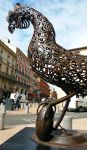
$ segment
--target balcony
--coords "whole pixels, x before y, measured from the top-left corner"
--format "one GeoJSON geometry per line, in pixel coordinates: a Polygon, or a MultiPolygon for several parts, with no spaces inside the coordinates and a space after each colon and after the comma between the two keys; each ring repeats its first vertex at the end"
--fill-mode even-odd
{"type": "Polygon", "coordinates": [[[30,85],[27,84],[19,81],[16,81],[16,83],[25,87],[30,88],[30,85]]]}
{"type": "Polygon", "coordinates": [[[30,79],[30,76],[26,74],[25,73],[20,71],[16,68],[16,73],[22,76],[28,78],[26,79],[30,79]]]}
{"type": "Polygon", "coordinates": [[[16,77],[14,76],[8,75],[7,73],[0,71],[0,77],[5,78],[5,79],[10,80],[15,82],[16,81],[16,77]]]}

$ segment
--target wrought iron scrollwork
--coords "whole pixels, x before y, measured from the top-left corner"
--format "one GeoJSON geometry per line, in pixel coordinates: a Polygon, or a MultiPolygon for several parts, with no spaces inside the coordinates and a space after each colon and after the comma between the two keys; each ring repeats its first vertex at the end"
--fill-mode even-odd
{"type": "MultiPolygon", "coordinates": [[[[52,116],[49,121],[46,127],[48,127],[49,129],[46,131],[50,130],[48,137],[49,137],[51,130],[52,132],[53,125],[53,121],[54,113],[52,108],[58,103],[62,102],[67,99],[66,105],[63,112],[62,113],[59,120],[55,126],[57,128],[61,121],[67,109],[69,103],[69,99],[74,95],[81,96],[83,97],[87,95],[87,57],[75,54],[72,53],[72,52],[65,49],[61,46],[56,43],[55,36],[55,32],[53,26],[47,18],[35,9],[23,6],[17,3],[13,11],[10,11],[10,12],[7,17],[7,20],[9,24],[8,30],[12,33],[14,32],[15,28],[24,29],[30,27],[30,21],[34,28],[34,32],[28,49],[28,54],[32,68],[40,77],[46,81],[63,89],[67,95],[65,97],[55,101],[51,103],[49,101],[48,105],[44,105],[44,106],[41,111],[42,112],[38,113],[37,125],[40,120],[38,119],[43,119],[43,124],[41,124],[43,127],[41,131],[39,130],[37,131],[42,137],[45,140],[43,131],[45,131],[44,125],[45,121],[44,117],[46,114],[45,114],[41,116],[41,113],[44,112],[44,108],[46,109],[46,113],[48,113],[48,117],[51,113],[52,116]],[[50,120],[51,122],[52,120],[51,128],[49,127],[50,120]]],[[[39,128],[38,124],[36,128],[39,128]]]]}

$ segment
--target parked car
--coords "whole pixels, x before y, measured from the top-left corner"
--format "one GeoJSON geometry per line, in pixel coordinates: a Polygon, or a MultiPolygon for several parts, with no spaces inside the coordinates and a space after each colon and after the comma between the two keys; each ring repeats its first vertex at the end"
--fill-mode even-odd
{"type": "MultiPolygon", "coordinates": [[[[76,97],[76,95],[74,96],[70,99],[70,102],[67,110],[70,111],[79,111],[80,112],[87,111],[87,96],[84,98],[80,97],[76,97]]],[[[63,108],[65,104],[65,103],[64,101],[63,104],[63,108]]]]}
{"type": "Polygon", "coordinates": [[[80,97],[77,98],[76,95],[72,97],[69,104],[68,109],[70,111],[77,111],[82,112],[83,111],[87,111],[87,97],[84,98],[80,97]]]}

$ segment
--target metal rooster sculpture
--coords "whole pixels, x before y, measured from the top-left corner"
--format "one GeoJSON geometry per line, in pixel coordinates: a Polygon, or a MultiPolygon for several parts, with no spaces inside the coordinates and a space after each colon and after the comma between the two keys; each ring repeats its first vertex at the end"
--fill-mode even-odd
{"type": "Polygon", "coordinates": [[[17,3],[13,11],[8,12],[7,20],[9,24],[8,28],[11,33],[13,33],[15,29],[15,28],[20,29],[25,29],[29,27],[31,22],[34,28],[34,31],[33,36],[29,45],[28,52],[28,54],[32,68],[41,78],[48,82],[61,88],[67,95],[63,98],[52,101],[47,101],[43,103],[41,103],[37,111],[36,130],[37,135],[40,140],[46,141],[50,139],[50,135],[53,129],[58,127],[64,116],[68,106],[70,98],[75,95],[83,97],[87,95],[87,57],[75,54],[74,54],[70,51],[68,51],[56,43],[55,38],[55,33],[54,29],[52,25],[46,17],[36,10],[32,8],[23,6],[21,4],[17,3]],[[62,102],[66,100],[66,104],[60,116],[60,117],[54,126],[53,127],[55,109],[55,105],[62,102]],[[43,107],[39,110],[40,106],[42,106],[43,107]]]}

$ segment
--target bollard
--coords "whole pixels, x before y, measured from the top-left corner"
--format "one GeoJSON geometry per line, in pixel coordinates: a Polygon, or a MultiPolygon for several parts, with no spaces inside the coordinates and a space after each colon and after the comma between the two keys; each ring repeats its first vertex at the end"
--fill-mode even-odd
{"type": "Polygon", "coordinates": [[[66,129],[70,129],[71,131],[72,127],[72,116],[65,116],[62,121],[61,124],[62,127],[66,129]]]}
{"type": "Polygon", "coordinates": [[[5,117],[5,113],[0,113],[0,130],[3,130],[4,128],[5,117]]]}
{"type": "Polygon", "coordinates": [[[1,108],[3,105],[3,103],[1,103],[1,108]]]}
{"type": "Polygon", "coordinates": [[[29,112],[29,107],[26,103],[25,110],[25,114],[28,114],[29,112]]]}
{"type": "Polygon", "coordinates": [[[25,102],[24,104],[24,108],[25,108],[27,104],[25,102]]]}
{"type": "Polygon", "coordinates": [[[5,113],[6,115],[6,107],[3,103],[1,106],[1,113],[5,113]]]}
{"type": "Polygon", "coordinates": [[[24,109],[24,103],[21,103],[21,109],[24,109]]]}

